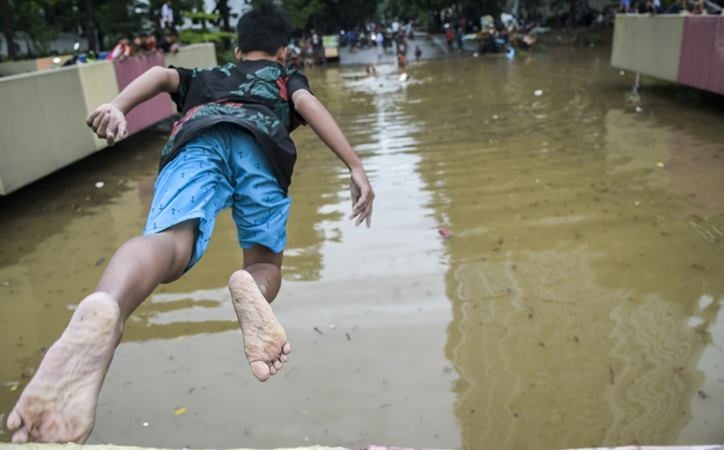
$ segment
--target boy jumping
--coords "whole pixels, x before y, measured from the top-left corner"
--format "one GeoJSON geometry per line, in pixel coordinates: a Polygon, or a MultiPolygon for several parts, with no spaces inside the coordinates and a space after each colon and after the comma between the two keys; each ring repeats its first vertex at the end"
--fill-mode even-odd
{"type": "Polygon", "coordinates": [[[93,427],[98,394],[128,317],[159,284],[177,280],[201,258],[208,244],[218,212],[230,206],[244,255],[243,269],[231,273],[228,286],[243,335],[245,352],[254,376],[262,382],[279,371],[292,351],[284,331],[269,305],[280,290],[282,257],[286,242],[286,225],[291,199],[286,195],[297,153],[289,134],[298,124],[307,122],[314,131],[345,164],[351,172],[352,220],[370,225],[374,195],[361,162],[327,109],[311,94],[306,77],[285,67],[286,47],[292,28],[287,14],[278,7],[265,4],[239,18],[237,62],[210,69],[152,68],[135,80],[110,103],[99,106],[86,120],[96,134],[112,143],[128,134],[125,115],[139,104],[161,92],[168,92],[184,116],[176,123],[161,156],[161,169],[154,188],[154,196],[143,236],[132,238],[119,248],[109,262],[94,292],[81,301],[61,337],[52,345],[6,421],[14,442],[84,442],[93,427]]]}

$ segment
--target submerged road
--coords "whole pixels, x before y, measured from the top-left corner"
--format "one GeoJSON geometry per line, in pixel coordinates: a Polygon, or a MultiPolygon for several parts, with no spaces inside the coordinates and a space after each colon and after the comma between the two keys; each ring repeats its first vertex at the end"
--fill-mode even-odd
{"type": "MultiPolygon", "coordinates": [[[[378,197],[372,229],[356,228],[349,222],[348,178],[339,161],[306,129],[295,132],[300,154],[291,190],[293,202],[282,292],[274,306],[295,350],[282,373],[264,385],[253,380],[244,357],[240,333],[224,283],[241,259],[229,214],[221,215],[207,255],[181,281],[159,288],[130,319],[100,397],[96,427],[88,442],[180,448],[289,447],[314,444],[359,447],[372,443],[410,447],[481,449],[571,448],[598,445],[704,443],[724,442],[724,311],[724,136],[721,101],[705,94],[646,80],[638,100],[628,94],[633,78],[610,68],[608,51],[596,49],[556,49],[515,58],[450,58],[411,64],[409,82],[400,84],[394,64],[379,64],[377,77],[368,77],[361,66],[330,66],[307,71],[314,93],[329,106],[368,168],[378,197]]],[[[91,290],[116,246],[142,230],[165,134],[149,130],[0,200],[0,417],[6,416],[46,350],[62,330],[78,301],[91,290]]],[[[10,436],[0,428],[0,441],[10,436]]]]}

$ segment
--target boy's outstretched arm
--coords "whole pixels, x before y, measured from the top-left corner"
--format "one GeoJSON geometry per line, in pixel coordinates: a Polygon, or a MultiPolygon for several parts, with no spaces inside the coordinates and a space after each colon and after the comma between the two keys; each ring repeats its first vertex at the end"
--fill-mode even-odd
{"type": "Polygon", "coordinates": [[[300,114],[325,144],[346,164],[351,174],[351,183],[350,187],[352,198],[353,208],[350,218],[355,219],[355,225],[365,222],[368,227],[370,226],[374,199],[375,196],[361,161],[348,142],[345,136],[330,113],[318,99],[307,90],[301,89],[293,92],[292,99],[296,111],[300,114]]]}
{"type": "Polygon", "coordinates": [[[114,99],[109,103],[101,105],[86,118],[87,125],[92,128],[98,137],[107,139],[109,145],[113,144],[116,140],[124,138],[127,134],[127,123],[125,115],[136,106],[162,92],[174,93],[178,90],[179,82],[179,76],[176,70],[155,66],[150,69],[134,80],[114,99]]]}

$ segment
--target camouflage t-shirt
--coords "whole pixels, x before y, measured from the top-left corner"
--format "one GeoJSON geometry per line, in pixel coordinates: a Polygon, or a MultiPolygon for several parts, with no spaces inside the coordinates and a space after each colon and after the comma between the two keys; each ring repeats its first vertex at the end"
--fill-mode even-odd
{"type": "Polygon", "coordinates": [[[279,63],[266,60],[254,60],[228,64],[208,69],[186,69],[170,66],[178,71],[180,81],[178,91],[171,96],[183,117],[174,124],[169,140],[162,151],[160,165],[161,169],[182,150],[185,143],[206,129],[218,123],[234,123],[253,135],[263,150],[274,171],[277,179],[286,193],[289,186],[296,157],[296,148],[288,133],[304,122],[294,109],[291,97],[294,92],[300,89],[310,90],[305,76],[295,70],[283,68],[279,63]]]}

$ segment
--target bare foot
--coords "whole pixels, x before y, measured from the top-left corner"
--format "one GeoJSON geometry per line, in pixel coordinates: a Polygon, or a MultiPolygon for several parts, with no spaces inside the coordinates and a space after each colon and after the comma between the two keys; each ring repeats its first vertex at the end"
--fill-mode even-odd
{"type": "Polygon", "coordinates": [[[15,431],[11,441],[21,443],[31,440],[41,442],[84,442],[93,427],[97,398],[115,349],[123,332],[118,304],[106,293],[94,293],[85,298],[79,305],[62,335],[48,350],[33,378],[24,390],[7,420],[8,429],[15,431]]]}
{"type": "Polygon", "coordinates": [[[239,270],[232,274],[229,281],[229,289],[231,293],[234,308],[240,323],[244,341],[245,352],[253,374],[260,381],[265,381],[278,372],[286,361],[291,350],[284,331],[278,321],[269,304],[260,291],[253,277],[247,271],[239,270]]]}

